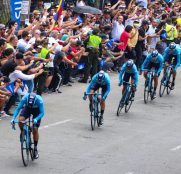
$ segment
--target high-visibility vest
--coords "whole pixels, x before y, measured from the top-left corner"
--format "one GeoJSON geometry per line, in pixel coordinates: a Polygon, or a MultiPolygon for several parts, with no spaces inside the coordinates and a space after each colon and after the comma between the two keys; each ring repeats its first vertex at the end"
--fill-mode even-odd
{"type": "Polygon", "coordinates": [[[99,46],[102,40],[99,36],[95,35],[91,35],[90,34],[89,39],[87,46],[88,48],[91,47],[95,48],[99,48],[99,46]]]}

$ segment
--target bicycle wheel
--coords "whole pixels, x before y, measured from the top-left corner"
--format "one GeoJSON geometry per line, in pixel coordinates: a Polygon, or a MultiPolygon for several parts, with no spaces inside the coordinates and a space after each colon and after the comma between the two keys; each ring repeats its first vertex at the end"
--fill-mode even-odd
{"type": "Polygon", "coordinates": [[[173,86],[172,85],[173,80],[172,71],[170,71],[167,85],[167,94],[169,95],[171,91],[173,86]]]}
{"type": "Polygon", "coordinates": [[[164,81],[165,77],[165,75],[164,75],[161,81],[159,91],[159,96],[162,97],[166,88],[166,85],[164,81]]]}
{"type": "Polygon", "coordinates": [[[97,126],[100,127],[101,123],[100,125],[101,121],[101,119],[100,112],[101,114],[100,107],[101,109],[100,103],[100,101],[97,105],[98,112],[97,115],[97,126]]]}
{"type": "Polygon", "coordinates": [[[29,160],[29,140],[27,139],[29,139],[26,134],[25,131],[22,131],[21,138],[21,149],[22,159],[24,166],[28,166],[29,160]]]}
{"type": "Polygon", "coordinates": [[[91,114],[91,127],[93,131],[95,128],[95,127],[97,120],[97,107],[95,103],[94,105],[93,112],[91,114]]]}
{"type": "Polygon", "coordinates": [[[150,94],[150,99],[153,100],[154,98],[154,93],[153,80],[153,76],[151,77],[150,90],[149,88],[150,94]]]}
{"type": "Polygon", "coordinates": [[[149,92],[148,83],[146,79],[145,81],[144,94],[144,103],[147,104],[149,96],[149,92]]]}
{"type": "Polygon", "coordinates": [[[132,91],[127,99],[127,104],[125,106],[125,113],[128,113],[129,109],[131,108],[132,102],[130,98],[132,94],[132,91]]]}
{"type": "Polygon", "coordinates": [[[32,134],[30,130],[29,131],[29,139],[30,137],[29,146],[29,151],[32,162],[34,159],[34,148],[32,147],[34,143],[32,141],[32,134]]]}
{"type": "Polygon", "coordinates": [[[123,104],[122,100],[120,100],[117,111],[117,116],[119,116],[121,111],[124,106],[124,102],[123,104]]]}

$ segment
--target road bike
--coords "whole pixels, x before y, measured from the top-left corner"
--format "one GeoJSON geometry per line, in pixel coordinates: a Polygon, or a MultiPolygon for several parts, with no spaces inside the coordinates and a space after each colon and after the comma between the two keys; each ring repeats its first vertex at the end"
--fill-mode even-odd
{"type": "MultiPolygon", "coordinates": [[[[32,137],[33,125],[33,121],[29,118],[28,120],[24,121],[15,121],[15,123],[21,123],[25,124],[23,126],[23,130],[21,132],[20,136],[21,150],[21,154],[23,163],[25,167],[28,166],[30,160],[29,160],[31,156],[31,159],[33,162],[34,158],[34,149],[33,147],[34,143],[32,141],[32,137]]],[[[15,126],[13,123],[12,127],[15,131],[15,126]]]]}
{"type": "Polygon", "coordinates": [[[94,130],[97,122],[97,126],[100,127],[101,123],[101,98],[102,94],[97,92],[96,90],[96,92],[92,94],[93,93],[90,93],[86,94],[92,97],[92,103],[90,104],[91,120],[91,129],[94,130]]]}
{"type": "Polygon", "coordinates": [[[133,85],[127,82],[123,81],[124,84],[126,84],[126,88],[119,103],[117,111],[117,116],[119,116],[121,111],[124,107],[125,105],[125,113],[129,113],[128,112],[131,106],[133,101],[132,98],[133,93],[132,90],[133,85]]]}
{"type": "Polygon", "coordinates": [[[147,72],[147,78],[145,79],[144,90],[144,103],[147,104],[149,98],[149,96],[152,101],[154,98],[154,90],[153,83],[156,70],[153,68],[150,70],[146,69],[142,70],[147,72]]]}
{"type": "Polygon", "coordinates": [[[170,65],[166,64],[165,66],[166,70],[165,73],[164,73],[160,83],[159,94],[160,97],[162,97],[166,89],[167,93],[167,95],[169,95],[171,91],[172,89],[173,91],[173,82],[172,84],[173,80],[173,74],[172,76],[173,72],[173,65],[170,65]]]}

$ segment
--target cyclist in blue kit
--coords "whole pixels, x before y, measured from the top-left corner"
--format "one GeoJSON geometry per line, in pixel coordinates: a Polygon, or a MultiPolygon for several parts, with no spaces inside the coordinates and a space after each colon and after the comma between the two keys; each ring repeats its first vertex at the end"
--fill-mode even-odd
{"type": "MultiPolygon", "coordinates": [[[[92,94],[100,88],[102,88],[102,92],[101,107],[101,124],[103,124],[103,116],[105,108],[105,101],[110,91],[110,78],[108,74],[101,70],[101,71],[94,75],[88,87],[84,97],[84,100],[86,100],[88,94],[92,94]]],[[[90,104],[90,109],[92,109],[92,99],[91,95],[89,96],[90,104]]]]}
{"type": "Polygon", "coordinates": [[[160,54],[159,54],[157,50],[153,50],[152,53],[149,54],[144,61],[141,68],[143,72],[144,71],[145,71],[144,74],[145,80],[147,77],[147,72],[148,74],[147,70],[149,70],[154,69],[155,71],[154,81],[154,85],[153,98],[156,98],[156,91],[158,84],[158,78],[163,67],[163,56],[160,54]]]}
{"type": "Polygon", "coordinates": [[[11,120],[11,124],[14,125],[15,123],[15,121],[21,109],[23,109],[22,110],[19,117],[19,126],[21,131],[23,131],[23,124],[22,122],[24,121],[32,115],[33,117],[33,130],[34,148],[34,157],[36,160],[39,156],[37,148],[39,137],[38,129],[40,125],[41,119],[44,115],[44,105],[43,100],[41,96],[34,93],[30,93],[26,95],[25,95],[20,102],[13,115],[13,119],[11,120]]]}
{"type": "Polygon", "coordinates": [[[124,63],[120,71],[119,78],[119,85],[120,87],[123,83],[122,95],[123,95],[126,88],[127,83],[126,85],[125,81],[126,82],[128,83],[131,77],[131,84],[133,85],[132,88],[132,93],[131,100],[134,101],[134,98],[136,90],[138,83],[138,71],[136,65],[135,65],[133,60],[131,59],[130,59],[125,63],[124,63]]]}
{"type": "MultiPolygon", "coordinates": [[[[164,57],[164,63],[169,65],[173,65],[173,70],[172,74],[173,78],[172,85],[172,89],[174,88],[175,84],[176,73],[177,69],[180,65],[181,54],[180,47],[179,45],[176,45],[173,41],[166,49],[164,53],[163,59],[164,57]]],[[[166,70],[166,69],[164,66],[164,74],[166,70]]]]}

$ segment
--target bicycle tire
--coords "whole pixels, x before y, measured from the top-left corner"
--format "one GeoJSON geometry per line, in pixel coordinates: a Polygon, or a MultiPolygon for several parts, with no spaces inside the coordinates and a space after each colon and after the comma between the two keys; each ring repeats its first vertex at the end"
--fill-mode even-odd
{"type": "Polygon", "coordinates": [[[166,84],[164,84],[165,75],[164,75],[160,83],[159,94],[160,97],[162,97],[164,93],[166,88],[166,84]]]}
{"type": "Polygon", "coordinates": [[[154,93],[153,90],[154,92],[153,85],[153,80],[154,82],[153,77],[152,75],[151,79],[150,92],[150,99],[153,100],[154,98],[154,93]]]}
{"type": "Polygon", "coordinates": [[[167,95],[169,95],[172,89],[173,76],[172,75],[172,69],[169,74],[169,76],[167,86],[167,95]]]}
{"type": "Polygon", "coordinates": [[[22,130],[21,139],[21,150],[22,160],[25,167],[27,167],[29,162],[29,141],[28,143],[29,139],[27,142],[27,138],[28,138],[25,132],[23,131],[22,130]]]}
{"type": "Polygon", "coordinates": [[[94,118],[94,112],[92,110],[91,115],[91,129],[94,130],[95,129],[94,118]]]}
{"type": "Polygon", "coordinates": [[[132,94],[132,92],[131,92],[128,99],[127,98],[128,102],[125,106],[125,113],[128,113],[129,109],[131,108],[132,102],[130,99],[130,97],[132,94]]]}
{"type": "Polygon", "coordinates": [[[120,102],[122,101],[120,100],[117,111],[117,116],[119,116],[121,111],[124,106],[124,103],[120,102]]]}
{"type": "Polygon", "coordinates": [[[29,139],[30,137],[29,145],[29,149],[31,160],[34,161],[34,148],[31,146],[35,143],[32,143],[32,134],[30,130],[29,131],[29,139]]]}
{"type": "Polygon", "coordinates": [[[144,94],[144,103],[147,104],[149,96],[149,91],[147,83],[147,80],[145,80],[144,94]]]}
{"type": "Polygon", "coordinates": [[[98,102],[97,109],[98,109],[97,118],[97,126],[100,127],[101,123],[101,118],[99,114],[101,113],[100,110],[100,105],[99,107],[100,103],[101,102],[98,102]]]}

